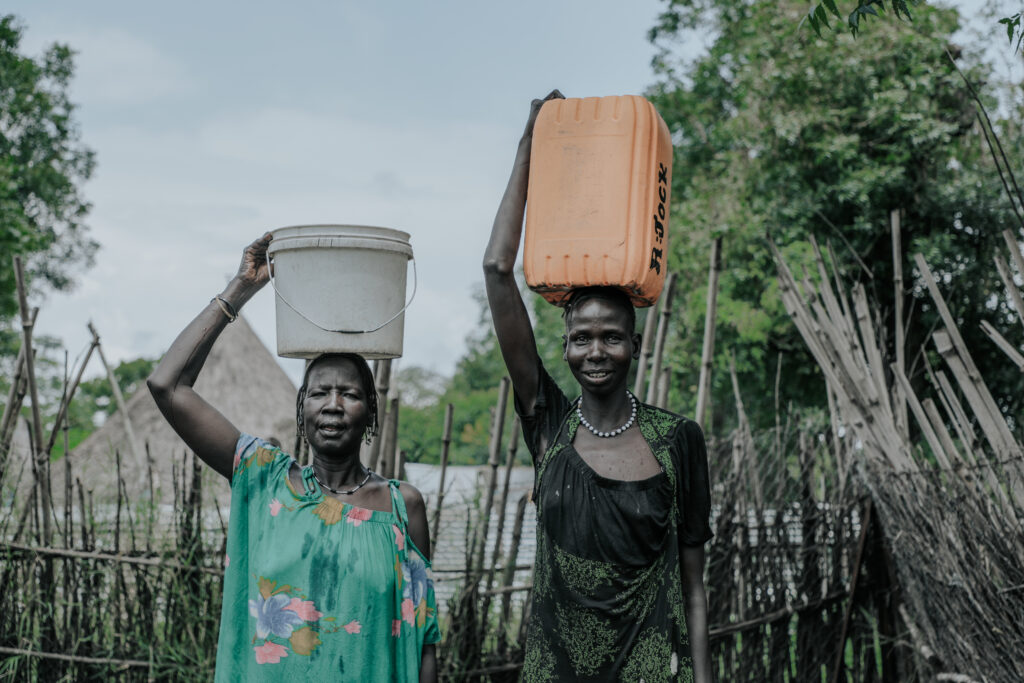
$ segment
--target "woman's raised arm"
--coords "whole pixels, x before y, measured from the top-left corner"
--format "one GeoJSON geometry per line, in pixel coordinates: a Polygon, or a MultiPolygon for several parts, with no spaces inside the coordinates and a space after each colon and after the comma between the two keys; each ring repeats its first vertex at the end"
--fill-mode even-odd
{"type": "Polygon", "coordinates": [[[193,387],[215,341],[226,325],[236,317],[239,310],[269,279],[266,254],[272,235],[267,233],[245,248],[238,272],[225,288],[177,337],[146,382],[160,410],[173,429],[202,460],[226,478],[231,479],[234,452],[240,431],[215,408],[196,393],[193,387]]]}
{"type": "Polygon", "coordinates": [[[531,322],[514,277],[514,267],[521,239],[526,202],[533,128],[541,107],[546,100],[563,97],[557,89],[542,100],[533,100],[528,120],[518,148],[511,175],[496,216],[483,262],[486,290],[493,323],[502,354],[522,410],[531,415],[537,394],[539,361],[531,322]]]}

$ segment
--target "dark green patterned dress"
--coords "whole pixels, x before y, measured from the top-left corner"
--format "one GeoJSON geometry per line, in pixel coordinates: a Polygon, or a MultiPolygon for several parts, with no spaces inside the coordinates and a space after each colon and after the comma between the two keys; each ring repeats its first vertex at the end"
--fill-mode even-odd
{"type": "Polygon", "coordinates": [[[571,445],[580,422],[574,407],[542,367],[534,415],[521,417],[525,438],[534,460],[536,473],[537,535],[533,600],[528,626],[522,681],[620,681],[654,683],[693,680],[680,571],[680,545],[701,545],[712,536],[709,524],[710,500],[706,450],[702,432],[694,421],[642,403],[638,410],[638,427],[664,471],[646,480],[622,481],[602,477],[586,464],[571,445]]]}

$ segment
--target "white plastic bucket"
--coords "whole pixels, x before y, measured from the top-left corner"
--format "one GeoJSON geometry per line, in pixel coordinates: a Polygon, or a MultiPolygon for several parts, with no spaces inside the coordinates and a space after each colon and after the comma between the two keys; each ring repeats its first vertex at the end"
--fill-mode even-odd
{"type": "Polygon", "coordinates": [[[407,267],[413,256],[408,233],[387,228],[349,225],[306,225],[275,229],[267,255],[273,262],[273,284],[276,294],[277,354],[284,357],[311,358],[330,352],[358,353],[369,360],[401,357],[403,346],[404,312],[411,300],[406,301],[407,267]]]}

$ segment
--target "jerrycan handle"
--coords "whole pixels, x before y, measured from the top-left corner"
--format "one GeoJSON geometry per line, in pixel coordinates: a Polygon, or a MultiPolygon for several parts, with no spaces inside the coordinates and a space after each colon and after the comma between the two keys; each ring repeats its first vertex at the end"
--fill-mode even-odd
{"type": "Polygon", "coordinates": [[[376,327],[364,330],[356,330],[336,329],[322,325],[310,318],[293,305],[280,291],[276,286],[276,282],[273,273],[271,257],[268,251],[266,258],[270,282],[276,294],[288,307],[305,320],[323,331],[346,334],[363,334],[375,332],[394,321],[406,311],[413,301],[417,292],[418,281],[415,257],[409,257],[412,262],[414,280],[412,293],[403,307],[391,317],[376,327]]]}

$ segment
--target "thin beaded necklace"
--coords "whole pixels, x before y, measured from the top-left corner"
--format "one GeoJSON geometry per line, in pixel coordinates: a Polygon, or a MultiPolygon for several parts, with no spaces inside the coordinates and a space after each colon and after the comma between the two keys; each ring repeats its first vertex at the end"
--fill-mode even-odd
{"type": "Polygon", "coordinates": [[[314,478],[320,486],[337,495],[350,495],[354,493],[364,486],[369,480],[373,473],[374,472],[368,468],[366,476],[363,481],[354,487],[348,490],[338,490],[329,486],[319,479],[314,468],[310,466],[314,478]]]}
{"type": "Polygon", "coordinates": [[[627,395],[630,399],[631,403],[631,415],[625,423],[616,429],[609,431],[600,431],[591,425],[582,413],[582,405],[583,401],[582,394],[577,404],[576,411],[581,422],[593,435],[603,438],[609,438],[617,436],[630,428],[635,420],[637,413],[637,402],[632,393],[627,390],[627,395]]]}

